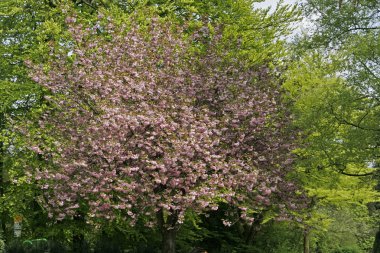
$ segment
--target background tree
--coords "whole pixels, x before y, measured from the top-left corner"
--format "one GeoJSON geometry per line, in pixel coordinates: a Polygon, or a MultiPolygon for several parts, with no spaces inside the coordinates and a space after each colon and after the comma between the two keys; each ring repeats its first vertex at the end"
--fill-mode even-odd
{"type": "MultiPolygon", "coordinates": [[[[306,186],[311,188],[314,193],[318,195],[322,184],[316,185],[317,180],[323,180],[329,189],[336,189],[336,200],[344,196],[339,189],[343,189],[345,193],[352,192],[344,187],[344,183],[357,181],[358,185],[366,184],[372,185],[377,176],[378,142],[378,91],[379,84],[377,75],[379,20],[378,3],[374,1],[360,1],[354,2],[338,1],[316,1],[307,1],[304,5],[305,14],[312,23],[308,32],[300,38],[298,46],[295,50],[297,62],[290,69],[286,86],[295,102],[296,123],[303,131],[304,149],[298,150],[299,163],[306,176],[306,186]],[[349,177],[357,177],[361,179],[343,179],[342,175],[349,177]],[[325,180],[327,174],[334,181],[325,180]]],[[[364,203],[377,200],[377,194],[372,189],[366,189],[370,191],[365,193],[362,200],[358,202],[359,206],[364,203]]]]}

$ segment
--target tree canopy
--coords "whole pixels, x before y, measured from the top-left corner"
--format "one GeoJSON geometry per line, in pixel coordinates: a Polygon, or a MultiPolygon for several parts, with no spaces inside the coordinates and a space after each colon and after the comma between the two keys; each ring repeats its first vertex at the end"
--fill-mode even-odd
{"type": "Polygon", "coordinates": [[[108,0],[5,0],[0,3],[0,172],[1,229],[9,251],[21,245],[12,235],[22,217],[22,247],[55,247],[76,252],[123,252],[202,252],[360,252],[379,251],[378,210],[379,56],[379,1],[309,0],[293,6],[281,2],[273,9],[257,9],[253,0],[226,1],[108,0]],[[310,24],[309,29],[291,39],[292,32],[304,19],[310,24]],[[49,245],[36,240],[41,237],[49,239],[49,245]]]}

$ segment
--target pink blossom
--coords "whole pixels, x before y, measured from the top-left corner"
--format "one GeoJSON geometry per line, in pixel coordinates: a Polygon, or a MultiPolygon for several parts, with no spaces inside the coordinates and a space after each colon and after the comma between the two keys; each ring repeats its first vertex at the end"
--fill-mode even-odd
{"type": "MultiPolygon", "coordinates": [[[[49,62],[50,69],[47,73],[39,66],[34,66],[31,75],[32,79],[52,91],[51,101],[57,109],[47,111],[40,123],[41,131],[52,139],[54,144],[38,136],[31,137],[31,150],[42,155],[55,165],[47,168],[47,173],[37,172],[35,177],[44,191],[45,198],[55,200],[48,203],[49,211],[60,219],[73,214],[80,205],[88,205],[88,217],[112,218],[121,213],[135,223],[138,216],[148,212],[153,213],[163,209],[170,214],[180,213],[177,223],[184,220],[184,211],[190,209],[197,212],[218,209],[218,202],[222,199],[230,204],[242,206],[242,218],[248,218],[246,209],[259,210],[268,205],[275,205],[275,200],[288,198],[290,192],[295,186],[286,182],[285,176],[291,167],[290,150],[292,146],[288,137],[282,130],[287,123],[275,79],[265,84],[257,81],[257,69],[246,68],[243,62],[226,61],[215,48],[219,46],[221,35],[215,37],[202,55],[192,55],[191,44],[181,33],[173,34],[172,24],[154,23],[144,34],[135,25],[125,36],[125,29],[111,22],[107,29],[113,35],[111,39],[93,35],[91,31],[80,26],[72,16],[66,19],[75,43],[76,63],[68,63],[67,56],[60,56],[49,62]],[[94,48],[100,49],[94,54],[94,48]],[[192,61],[190,55],[197,59],[192,61]]],[[[223,220],[226,226],[232,225],[231,221],[223,220]]],[[[210,33],[206,28],[200,34],[210,33]]]]}

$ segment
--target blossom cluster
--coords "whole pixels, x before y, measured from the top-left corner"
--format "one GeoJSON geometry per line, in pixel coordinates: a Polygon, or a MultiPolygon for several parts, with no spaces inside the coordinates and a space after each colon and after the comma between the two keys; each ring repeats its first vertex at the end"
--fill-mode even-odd
{"type": "Polygon", "coordinates": [[[178,216],[178,222],[182,222],[187,208],[198,212],[217,209],[221,200],[241,207],[243,218],[253,221],[246,210],[265,208],[276,205],[286,194],[286,188],[290,185],[284,178],[290,163],[291,137],[285,135],[283,129],[289,120],[281,105],[279,90],[265,66],[254,69],[247,68],[240,59],[228,59],[215,48],[221,36],[218,31],[213,35],[205,28],[210,39],[203,52],[194,53],[195,36],[185,37],[180,27],[154,20],[143,29],[137,23],[129,28],[108,24],[101,35],[94,29],[86,29],[77,23],[73,17],[66,20],[75,45],[70,56],[57,52],[48,69],[33,65],[32,79],[50,91],[50,95],[45,97],[53,106],[41,118],[39,124],[41,132],[54,139],[54,149],[49,146],[43,138],[37,139],[33,148],[52,163],[47,167],[39,169],[36,175],[45,195],[45,204],[51,215],[61,219],[81,213],[89,217],[112,218],[122,215],[134,223],[141,214],[151,218],[160,210],[178,216]]]}

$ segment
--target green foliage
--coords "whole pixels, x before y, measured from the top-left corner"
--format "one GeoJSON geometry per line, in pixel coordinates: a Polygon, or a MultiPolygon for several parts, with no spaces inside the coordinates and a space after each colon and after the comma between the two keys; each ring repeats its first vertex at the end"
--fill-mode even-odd
{"type": "Polygon", "coordinates": [[[200,216],[190,211],[187,212],[185,221],[183,225],[180,229],[178,233],[177,239],[178,243],[178,248],[183,252],[191,252],[196,245],[202,245],[202,241],[208,236],[210,235],[210,232],[202,226],[202,221],[200,216]]]}
{"type": "Polygon", "coordinates": [[[5,248],[6,246],[4,241],[3,238],[2,234],[0,232],[0,253],[4,253],[5,252],[5,248]]]}
{"type": "Polygon", "coordinates": [[[362,252],[358,247],[354,246],[352,247],[346,247],[334,250],[332,253],[358,253],[362,252]]]}
{"type": "MultiPolygon", "coordinates": [[[[200,42],[195,41],[193,47],[194,53],[201,53],[206,43],[219,27],[223,27],[222,42],[217,50],[227,60],[244,59],[247,68],[255,69],[264,64],[270,68],[280,71],[285,57],[292,54],[293,58],[287,66],[287,71],[283,78],[288,101],[293,102],[293,109],[300,147],[293,152],[297,157],[297,172],[291,176],[298,179],[315,202],[309,209],[293,214],[300,222],[274,222],[271,212],[264,213],[266,224],[254,224],[255,239],[247,244],[248,226],[237,221],[232,227],[226,227],[216,220],[225,217],[225,212],[213,213],[216,217],[198,216],[190,212],[178,235],[178,247],[180,252],[188,252],[196,247],[205,248],[210,252],[301,252],[302,229],[311,228],[311,248],[325,252],[360,252],[369,251],[374,240],[376,220],[368,214],[367,205],[372,202],[379,201],[379,193],[374,189],[378,164],[379,110],[380,79],[378,70],[380,54],[378,20],[379,1],[369,0],[358,1],[310,0],[303,6],[306,13],[313,17],[316,25],[311,36],[299,39],[299,44],[290,51],[282,38],[290,33],[290,24],[299,20],[300,11],[290,6],[279,6],[272,14],[265,10],[252,9],[253,0],[212,0],[208,1],[194,0],[173,1],[165,0],[90,0],[86,1],[52,0],[47,1],[29,0],[2,0],[0,4],[0,92],[0,147],[2,191],[0,202],[1,220],[9,226],[4,236],[10,238],[12,232],[9,228],[15,214],[23,214],[23,238],[47,237],[50,241],[57,241],[56,250],[62,252],[71,246],[74,234],[82,234],[89,245],[100,252],[117,245],[137,252],[150,249],[153,253],[159,246],[160,236],[157,230],[147,228],[138,223],[133,229],[120,219],[114,223],[86,224],[73,220],[55,224],[51,221],[35,199],[40,193],[24,169],[44,168],[45,164],[39,157],[29,152],[23,134],[15,131],[15,122],[23,122],[38,119],[47,107],[51,106],[44,98],[46,91],[29,80],[25,60],[43,64],[49,59],[52,46],[59,50],[70,51],[72,40],[67,34],[64,20],[68,14],[76,13],[79,22],[87,25],[96,23],[98,12],[110,17],[118,24],[131,24],[131,14],[143,25],[153,16],[158,14],[162,20],[188,24],[186,32],[190,34],[206,24],[211,33],[200,42]],[[368,175],[367,177],[352,177],[352,175],[368,175]]],[[[7,245],[10,252],[23,251],[19,243],[7,245]]],[[[32,134],[41,134],[37,128],[32,134]]]]}
{"type": "Polygon", "coordinates": [[[305,55],[297,61],[288,69],[287,78],[284,87],[287,91],[287,99],[293,100],[294,123],[297,128],[302,130],[298,136],[300,145],[294,152],[297,157],[297,171],[295,175],[302,183],[309,196],[313,198],[313,204],[303,213],[298,213],[303,225],[312,229],[312,248],[318,248],[327,252],[352,248],[358,248],[359,252],[370,249],[373,241],[374,228],[376,223],[368,212],[367,207],[369,203],[379,201],[379,193],[375,188],[378,180],[374,176],[377,170],[374,165],[376,149],[373,145],[377,137],[376,131],[368,130],[377,126],[377,108],[372,107],[370,98],[359,93],[349,85],[347,80],[338,73],[339,68],[336,64],[320,54],[314,52],[305,55]]]}
{"type": "Polygon", "coordinates": [[[275,253],[286,253],[301,252],[303,247],[302,240],[302,229],[299,228],[296,223],[290,222],[276,222],[272,221],[262,226],[258,232],[255,239],[253,244],[247,248],[245,252],[251,252],[258,253],[262,252],[275,253]]]}
{"type": "Polygon", "coordinates": [[[298,177],[315,203],[301,216],[303,223],[313,228],[312,247],[323,249],[322,252],[367,252],[371,250],[376,227],[376,216],[368,212],[368,207],[373,202],[379,201],[379,192],[375,189],[378,179],[378,164],[379,110],[378,106],[379,82],[377,66],[379,57],[379,30],[378,1],[355,1],[309,0],[303,5],[304,13],[313,24],[310,30],[299,38],[297,47],[293,48],[295,55],[289,68],[284,86],[288,93],[286,97],[294,103],[293,111],[295,115],[295,126],[301,130],[299,136],[300,146],[296,151],[298,173],[293,176],[298,177]]]}

